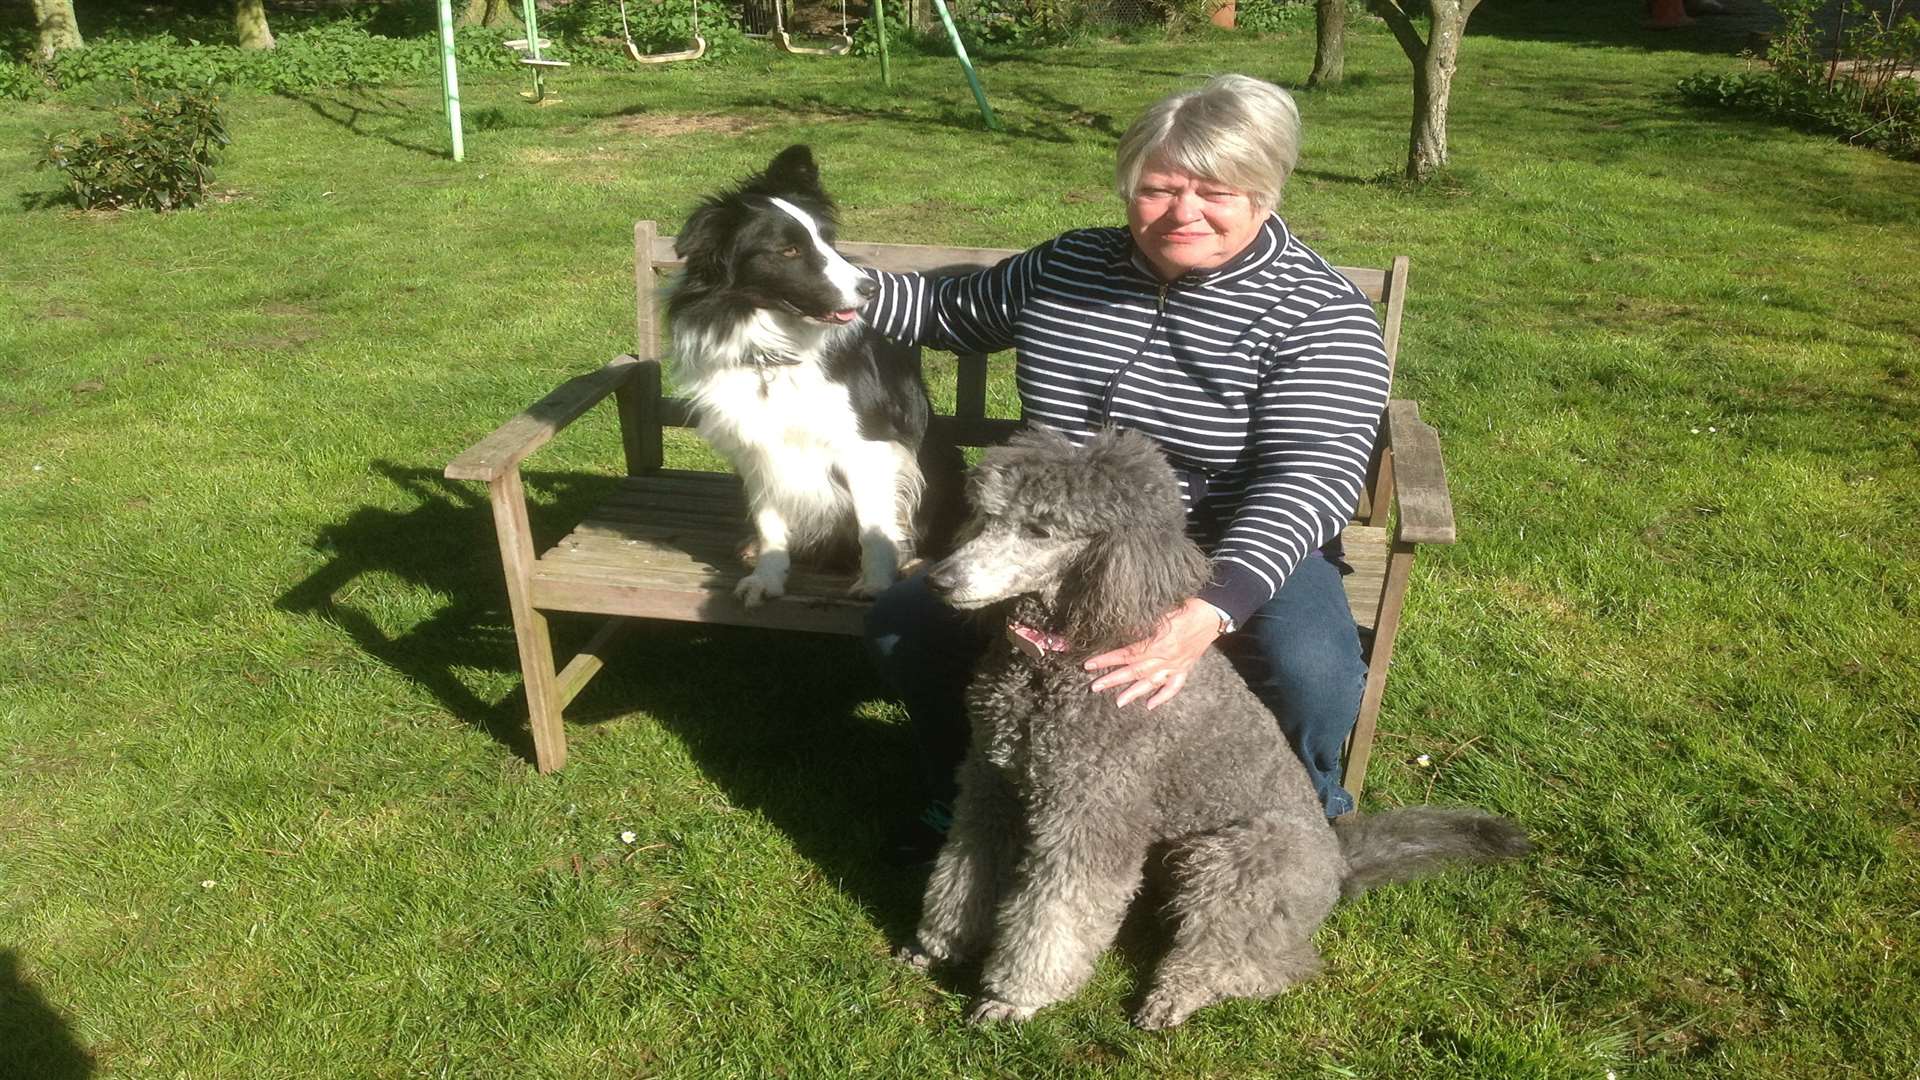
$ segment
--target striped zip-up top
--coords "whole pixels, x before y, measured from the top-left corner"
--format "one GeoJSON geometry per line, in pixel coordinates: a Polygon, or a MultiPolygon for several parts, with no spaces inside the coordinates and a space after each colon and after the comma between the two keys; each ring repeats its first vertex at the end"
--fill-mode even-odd
{"type": "Polygon", "coordinates": [[[1199,595],[1241,623],[1275,594],[1301,559],[1332,541],[1356,508],[1391,379],[1379,324],[1364,294],[1271,215],[1248,247],[1224,265],[1161,282],[1124,227],[1075,230],[972,275],[945,279],[871,271],[881,287],[862,313],[878,331],[897,340],[957,352],[1016,350],[1016,381],[1026,421],[1054,428],[1080,444],[1106,425],[1137,430],[1157,440],[1181,477],[1191,534],[1212,554],[1215,580],[1199,595]]]}

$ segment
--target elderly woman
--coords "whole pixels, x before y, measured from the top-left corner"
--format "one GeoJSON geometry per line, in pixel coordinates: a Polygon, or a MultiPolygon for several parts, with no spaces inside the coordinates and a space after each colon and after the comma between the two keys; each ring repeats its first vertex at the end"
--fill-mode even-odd
{"type": "MultiPolygon", "coordinates": [[[[1216,641],[1276,717],[1279,729],[1304,761],[1330,817],[1354,808],[1338,777],[1340,751],[1358,711],[1366,669],[1342,586],[1337,536],[1356,506],[1388,390],[1390,371],[1372,306],[1350,282],[1293,235],[1274,210],[1297,159],[1300,119],[1287,92],[1248,76],[1224,75],[1155,103],[1127,130],[1118,147],[1116,179],[1128,227],[1075,230],[971,276],[943,280],[878,272],[880,290],[863,313],[879,331],[900,341],[956,351],[1016,350],[1016,380],[1025,419],[1082,442],[1107,425],[1137,430],[1157,440],[1181,477],[1190,531],[1213,558],[1213,582],[1167,618],[1153,637],[1089,660],[1089,690],[1152,709],[1180,693],[1191,666],[1216,641]]],[[[933,807],[899,842],[902,856],[930,855],[937,847],[967,736],[962,693],[987,638],[914,577],[880,596],[867,619],[867,643],[883,676],[904,699],[921,745],[933,807]]]]}

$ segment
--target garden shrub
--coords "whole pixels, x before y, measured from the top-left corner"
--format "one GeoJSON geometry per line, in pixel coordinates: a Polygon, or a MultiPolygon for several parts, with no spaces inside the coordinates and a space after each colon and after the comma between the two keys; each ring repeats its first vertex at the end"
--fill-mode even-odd
{"type": "MultiPolygon", "coordinates": [[[[540,16],[543,37],[561,41],[578,50],[602,46],[605,63],[631,64],[625,56],[619,0],[574,0],[540,16]]],[[[635,45],[643,54],[677,51],[688,48],[693,38],[692,10],[690,0],[627,0],[627,26],[635,45]]],[[[738,23],[738,17],[728,6],[709,0],[701,0],[699,30],[708,43],[707,58],[722,59],[744,52],[748,42],[738,23]]]]}
{"type": "MultiPolygon", "coordinates": [[[[0,98],[32,97],[47,87],[61,89],[133,79],[153,89],[190,90],[215,85],[278,92],[306,92],[321,88],[369,86],[431,77],[440,68],[437,36],[396,39],[369,33],[351,21],[338,21],[276,34],[278,47],[268,51],[241,50],[237,46],[181,41],[167,33],[98,40],[81,49],[66,51],[43,65],[9,64],[0,67],[0,98]]],[[[464,27],[456,30],[455,57],[462,71],[508,70],[517,67],[516,54],[502,44],[509,34],[500,28],[464,27]]]]}
{"type": "MultiPolygon", "coordinates": [[[[891,55],[944,55],[951,52],[944,30],[936,21],[932,31],[912,26],[908,21],[907,0],[893,0],[884,6],[888,48],[891,55]]],[[[852,30],[852,55],[864,58],[879,57],[878,21],[869,17],[860,21],[852,30]]]]}
{"type": "Polygon", "coordinates": [[[1920,17],[1902,10],[1901,0],[1847,0],[1831,10],[1818,0],[1776,0],[1783,21],[1767,49],[1769,67],[1728,74],[1699,74],[1680,80],[1679,89],[1685,97],[1698,102],[1771,117],[1810,130],[1834,133],[1853,143],[1871,146],[1897,157],[1920,159],[1920,87],[1910,75],[1920,63],[1920,17]],[[1817,20],[1824,10],[1838,18],[1838,27],[1821,26],[1817,20]]]}
{"type": "Polygon", "coordinates": [[[1294,30],[1304,27],[1312,27],[1315,16],[1314,0],[1236,0],[1236,27],[1242,30],[1263,33],[1274,33],[1294,30]]]}
{"type": "Polygon", "coordinates": [[[71,198],[84,209],[120,209],[141,208],[164,211],[195,206],[204,198],[211,177],[210,168],[219,149],[230,142],[215,94],[205,90],[151,98],[136,84],[131,108],[116,115],[114,127],[90,134],[76,130],[47,136],[39,165],[58,169],[66,174],[71,198]]]}

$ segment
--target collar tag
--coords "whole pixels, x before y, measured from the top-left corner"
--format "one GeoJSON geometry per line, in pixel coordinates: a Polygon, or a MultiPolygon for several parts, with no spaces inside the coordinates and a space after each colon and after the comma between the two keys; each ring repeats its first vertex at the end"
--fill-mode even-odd
{"type": "Polygon", "coordinates": [[[1048,653],[1064,653],[1070,646],[1065,638],[1009,619],[1006,625],[1006,636],[1013,645],[1032,659],[1041,659],[1048,653]]]}

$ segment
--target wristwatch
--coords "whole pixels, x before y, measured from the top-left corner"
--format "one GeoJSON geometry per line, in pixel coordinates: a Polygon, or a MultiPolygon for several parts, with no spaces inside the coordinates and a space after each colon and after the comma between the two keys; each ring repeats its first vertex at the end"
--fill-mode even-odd
{"type": "Polygon", "coordinates": [[[1203,600],[1215,613],[1219,621],[1218,633],[1223,636],[1235,632],[1237,626],[1231,615],[1216,605],[1203,600]]]}

